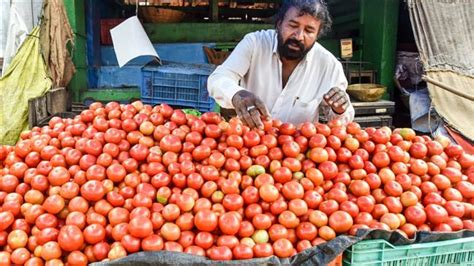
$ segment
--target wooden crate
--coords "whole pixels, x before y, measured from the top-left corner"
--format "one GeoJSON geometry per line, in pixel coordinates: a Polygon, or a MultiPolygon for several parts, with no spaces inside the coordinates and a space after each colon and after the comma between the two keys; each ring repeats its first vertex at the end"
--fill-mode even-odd
{"type": "Polygon", "coordinates": [[[47,99],[45,94],[44,96],[42,96],[31,99],[28,100],[28,120],[29,128],[31,128],[39,124],[37,122],[49,116],[47,109],[47,99]]]}
{"type": "Polygon", "coordinates": [[[55,114],[60,114],[66,112],[68,108],[68,95],[66,89],[62,87],[52,89],[42,96],[31,99],[29,99],[28,104],[28,119],[29,127],[31,128],[40,124],[40,122],[55,114]]]}

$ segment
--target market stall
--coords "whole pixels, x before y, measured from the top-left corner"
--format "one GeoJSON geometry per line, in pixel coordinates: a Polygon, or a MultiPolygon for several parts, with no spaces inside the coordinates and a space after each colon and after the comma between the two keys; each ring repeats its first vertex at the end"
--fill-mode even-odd
{"type": "MultiPolygon", "coordinates": [[[[245,34],[256,30],[273,28],[272,18],[280,4],[280,1],[264,1],[248,2],[242,1],[228,2],[220,1],[182,2],[139,1],[138,16],[142,21],[147,32],[158,53],[164,61],[179,63],[205,64],[222,62],[225,57],[245,34]]],[[[393,51],[396,24],[368,22],[375,19],[373,14],[377,14],[377,19],[396,19],[397,2],[374,8],[368,0],[347,2],[339,1],[328,1],[334,23],[332,32],[319,41],[342,61],[348,80],[352,83],[380,83],[387,87],[383,97],[387,101],[392,93],[393,51]],[[341,40],[351,39],[352,49],[350,57],[341,57],[341,40]]],[[[137,11],[136,1],[103,1],[99,3],[92,1],[86,3],[85,21],[88,40],[88,69],[85,74],[88,90],[80,89],[71,85],[76,105],[87,104],[97,100],[105,101],[109,100],[126,101],[139,98],[143,83],[141,69],[147,62],[139,60],[122,68],[118,68],[110,37],[109,30],[137,11]]],[[[390,125],[390,121],[385,117],[372,116],[368,119],[378,126],[390,125]]],[[[171,104],[177,99],[172,99],[171,104]]]]}
{"type": "MultiPolygon", "coordinates": [[[[207,86],[209,74],[217,67],[210,61],[223,59],[248,30],[265,28],[279,3],[275,1],[252,2],[146,1],[141,5],[128,1],[90,1],[83,6],[75,2],[68,6],[71,25],[76,36],[74,55],[88,48],[83,57],[73,57],[77,70],[68,89],[77,109],[71,116],[49,116],[30,125],[28,129],[13,127],[20,134],[9,134],[9,143],[0,146],[0,265],[174,265],[178,264],[195,265],[459,265],[474,263],[474,155],[445,136],[418,135],[413,128],[391,128],[394,103],[386,99],[390,95],[393,65],[386,67],[393,50],[386,24],[372,24],[378,19],[388,20],[389,1],[376,8],[367,1],[329,1],[336,20],[334,32],[321,41],[343,62],[345,74],[350,83],[347,91],[353,103],[355,118],[352,122],[341,119],[310,121],[294,124],[276,119],[262,119],[263,128],[253,128],[234,115],[226,116],[209,96],[207,86]],[[162,60],[161,64],[140,58],[120,69],[106,33],[100,29],[115,25],[111,19],[124,18],[137,13],[151,20],[143,24],[162,60]],[[385,41],[368,43],[378,30],[385,41]],[[88,17],[81,17],[80,8],[86,7],[88,17]]],[[[57,21],[48,21],[47,27],[35,28],[12,62],[12,67],[1,81],[1,93],[24,104],[36,98],[47,103],[46,108],[59,103],[53,94],[66,91],[51,88],[71,78],[72,67],[61,64],[61,54],[48,49],[70,38],[70,30],[61,31],[57,21]],[[42,31],[61,38],[43,39],[43,49],[38,34],[42,31]]],[[[22,119],[11,120],[26,126],[25,110],[39,111],[37,107],[24,108],[11,100],[7,108],[22,119]]],[[[0,121],[9,120],[3,112],[0,121]]],[[[47,14],[54,17],[54,7],[47,14]]]]}

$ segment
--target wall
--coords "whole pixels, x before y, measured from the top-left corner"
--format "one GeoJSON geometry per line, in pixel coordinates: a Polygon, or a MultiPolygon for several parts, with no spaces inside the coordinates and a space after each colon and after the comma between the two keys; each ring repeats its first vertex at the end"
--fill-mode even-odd
{"type": "Polygon", "coordinates": [[[396,48],[399,4],[399,0],[361,0],[361,27],[364,49],[363,60],[372,62],[374,67],[377,72],[377,82],[388,87],[387,91],[383,98],[389,99],[393,92],[393,77],[395,69],[396,48]]]}
{"type": "MultiPolygon", "coordinates": [[[[394,68],[395,58],[398,6],[399,0],[356,0],[348,2],[344,0],[335,0],[330,2],[330,11],[334,18],[334,31],[320,42],[338,57],[339,55],[339,38],[354,37],[355,54],[353,59],[370,61],[377,72],[377,82],[389,87],[389,93],[392,88],[392,77],[394,68]]],[[[71,85],[77,91],[76,95],[83,95],[87,86],[90,90],[114,87],[123,87],[127,88],[139,86],[140,81],[140,69],[147,60],[139,59],[120,70],[117,65],[112,46],[100,46],[100,28],[98,27],[101,15],[99,9],[104,9],[104,4],[98,5],[100,1],[86,0],[65,0],[73,27],[77,35],[79,49],[76,49],[74,61],[78,67],[78,71],[71,85]],[[85,30],[82,34],[79,28],[84,27],[84,19],[80,12],[84,12],[85,1],[87,1],[87,11],[90,15],[88,23],[87,40],[89,65],[84,57],[85,53],[85,30]],[[88,77],[83,74],[88,71],[88,77]]],[[[203,44],[211,46],[221,42],[237,42],[245,33],[264,28],[271,28],[272,24],[239,24],[235,25],[222,23],[183,23],[181,24],[148,24],[144,25],[161,58],[167,61],[172,61],[194,63],[206,63],[206,58],[202,49],[203,44]]]]}

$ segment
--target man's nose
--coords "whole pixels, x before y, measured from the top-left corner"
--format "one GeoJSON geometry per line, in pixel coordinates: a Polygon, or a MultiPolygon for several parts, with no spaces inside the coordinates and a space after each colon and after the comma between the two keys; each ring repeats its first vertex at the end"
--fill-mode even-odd
{"type": "Polygon", "coordinates": [[[304,37],[304,30],[300,29],[297,29],[294,33],[295,39],[300,40],[298,41],[303,41],[304,37]]]}

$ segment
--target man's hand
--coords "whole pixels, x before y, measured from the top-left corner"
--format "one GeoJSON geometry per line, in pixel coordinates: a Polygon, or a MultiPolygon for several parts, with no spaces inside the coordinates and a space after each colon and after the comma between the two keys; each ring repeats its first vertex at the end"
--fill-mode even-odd
{"type": "Polygon", "coordinates": [[[324,99],[325,101],[331,108],[336,114],[340,114],[344,113],[349,106],[350,102],[350,101],[346,93],[342,90],[336,87],[333,87],[328,93],[324,95],[324,99]]]}
{"type": "Polygon", "coordinates": [[[251,128],[263,128],[263,124],[261,120],[261,115],[265,118],[269,119],[270,117],[269,113],[264,103],[256,96],[252,93],[246,90],[240,90],[233,96],[232,101],[234,107],[238,116],[251,128]]]}

